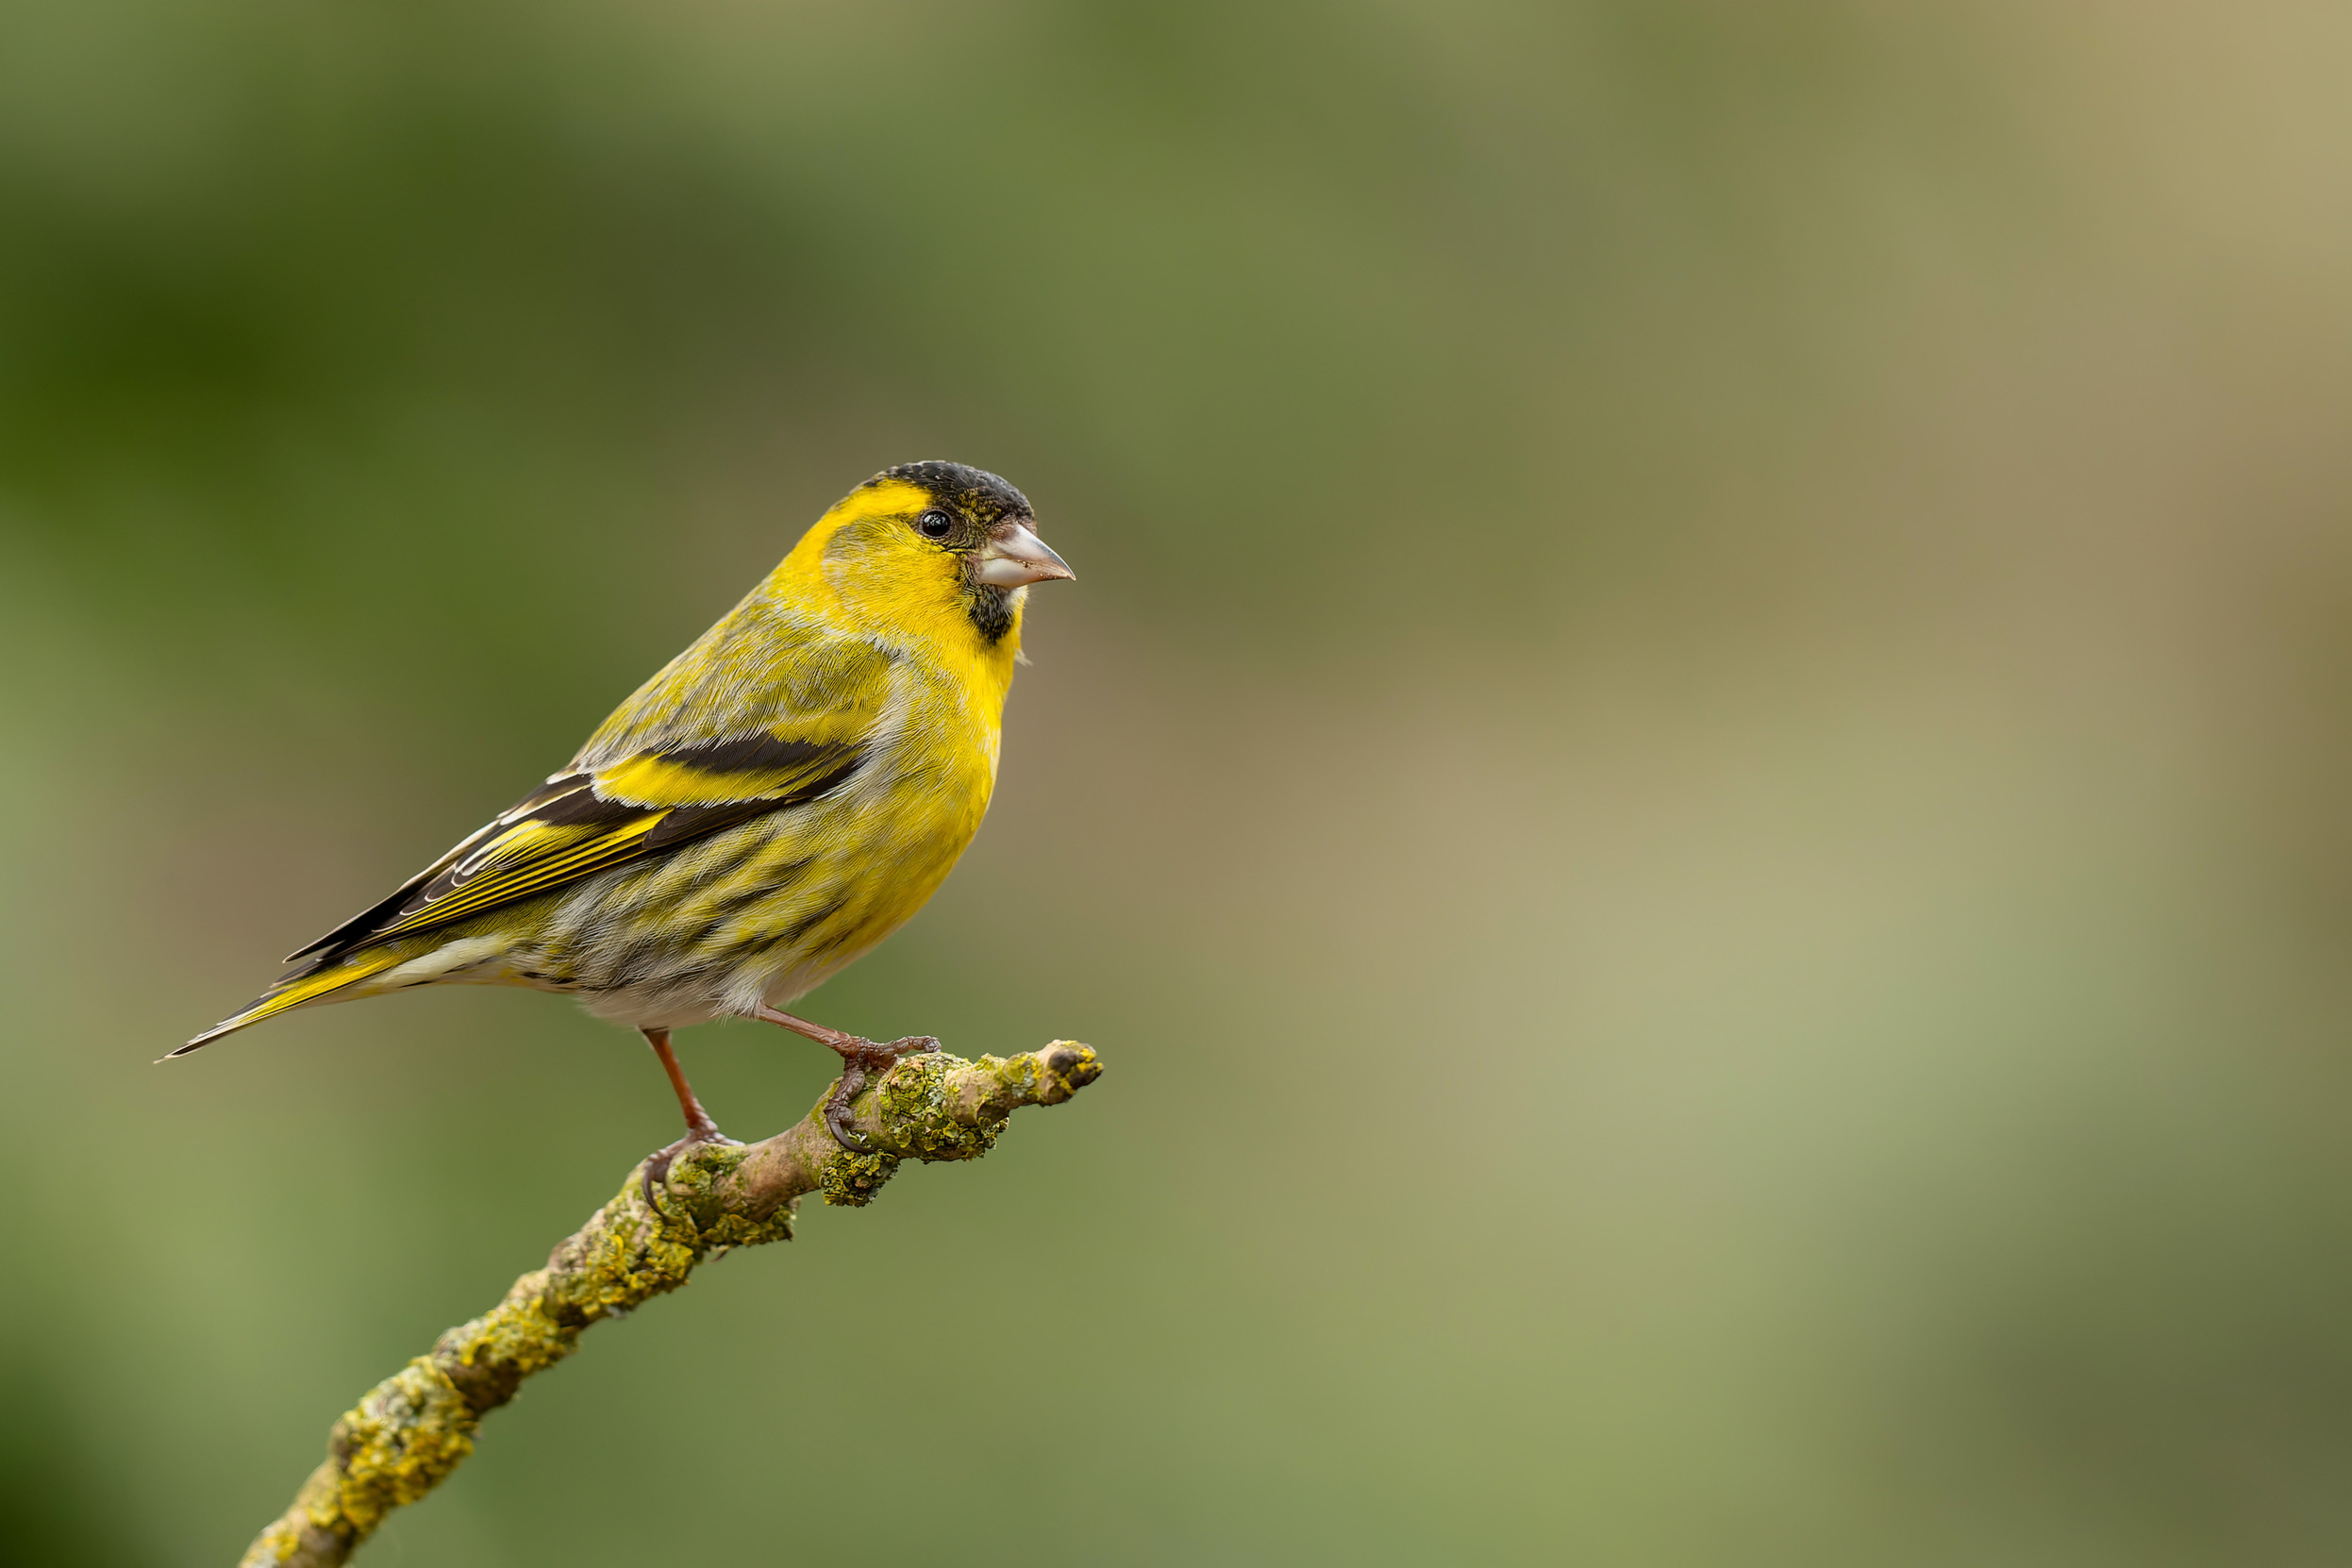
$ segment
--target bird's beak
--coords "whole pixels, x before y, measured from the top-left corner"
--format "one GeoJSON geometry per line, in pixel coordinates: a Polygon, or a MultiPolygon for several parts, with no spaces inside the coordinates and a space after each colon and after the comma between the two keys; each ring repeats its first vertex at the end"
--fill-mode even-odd
{"type": "Polygon", "coordinates": [[[980,583],[1008,588],[1046,580],[1075,578],[1075,575],[1059,556],[1020,523],[1008,520],[992,528],[987,546],[977,555],[973,576],[980,583]]]}

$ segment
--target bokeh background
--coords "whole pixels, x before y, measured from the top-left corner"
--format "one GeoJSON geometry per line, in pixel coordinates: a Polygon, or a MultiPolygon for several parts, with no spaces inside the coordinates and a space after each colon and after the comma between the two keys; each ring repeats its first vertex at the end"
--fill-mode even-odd
{"type": "MultiPolygon", "coordinates": [[[[342,1408],[532,1264],[676,1128],[659,1073],[637,1041],[538,994],[456,990],[298,1015],[164,1069],[150,1059],[250,996],[283,953],[364,904],[560,762],[606,709],[743,592],[836,494],[888,462],[950,456],[1025,486],[1081,581],[1038,592],[991,826],[932,909],[806,1009],[877,1037],[932,1031],[967,1054],[1087,1039],[1110,1071],[1078,1104],[1026,1117],[985,1165],[911,1170],[869,1211],[809,1210],[797,1243],[731,1259],[532,1384],[450,1486],[391,1522],[364,1560],[445,1568],[774,1560],[871,1564],[2321,1565],[2352,1559],[2352,13],[2336,5],[1853,0],[1090,4],[15,0],[0,11],[0,1559],[12,1563],[223,1564],[288,1500],[342,1408]]],[[[705,1098],[742,1136],[796,1117],[828,1077],[815,1047],[741,1026],[681,1037],[705,1098]]]]}

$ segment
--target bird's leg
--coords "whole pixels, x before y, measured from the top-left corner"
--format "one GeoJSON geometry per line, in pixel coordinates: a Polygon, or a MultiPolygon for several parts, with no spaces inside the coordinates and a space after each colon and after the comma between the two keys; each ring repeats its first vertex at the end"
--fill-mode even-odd
{"type": "Polygon", "coordinates": [[[702,1141],[719,1137],[717,1126],[698,1101],[670,1044],[670,1030],[647,1028],[642,1031],[662,1065],[680,1105],[690,1141],[702,1141]]]}
{"type": "Polygon", "coordinates": [[[850,1107],[871,1073],[886,1071],[901,1057],[936,1051],[942,1047],[935,1037],[908,1037],[882,1044],[762,1006],[752,1016],[785,1027],[827,1046],[843,1058],[843,1072],[824,1106],[824,1121],[838,1143],[854,1153],[870,1153],[870,1146],[849,1123],[850,1107]]]}
{"type": "Polygon", "coordinates": [[[660,1061],[677,1097],[687,1128],[685,1136],[648,1158],[642,1180],[648,1207],[659,1208],[654,1194],[657,1184],[666,1179],[667,1172],[677,1156],[699,1143],[734,1143],[725,1137],[695,1096],[672,1049],[668,1028],[645,1028],[641,1031],[660,1061]]]}

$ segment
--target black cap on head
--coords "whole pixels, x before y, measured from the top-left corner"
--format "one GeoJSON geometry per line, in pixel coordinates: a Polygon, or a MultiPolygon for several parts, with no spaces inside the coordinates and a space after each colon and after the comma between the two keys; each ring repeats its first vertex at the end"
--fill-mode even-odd
{"type": "Polygon", "coordinates": [[[927,460],[893,466],[868,482],[872,484],[892,479],[919,484],[943,503],[967,512],[985,525],[1006,517],[1027,519],[1033,516],[1028,501],[1017,489],[996,475],[957,462],[927,460]]]}

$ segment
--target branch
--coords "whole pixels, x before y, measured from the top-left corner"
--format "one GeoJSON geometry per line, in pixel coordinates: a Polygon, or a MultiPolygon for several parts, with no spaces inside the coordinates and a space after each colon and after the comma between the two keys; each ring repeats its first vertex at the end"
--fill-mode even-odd
{"type": "Polygon", "coordinates": [[[864,1206],[908,1158],[929,1161],[976,1159],[987,1152],[1013,1109],[1060,1103],[1101,1074],[1092,1048],[1058,1041],[1039,1052],[971,1061],[937,1053],[903,1059],[859,1095],[852,1120],[876,1152],[857,1155],[838,1145],[816,1110],[792,1127],[756,1144],[704,1144],[679,1156],[667,1173],[658,1211],[644,1201],[642,1163],[585,1226],[556,1247],[545,1267],[521,1276],[491,1312],[442,1334],[431,1351],[369,1392],[331,1430],[328,1458],[305,1483],[291,1508],[256,1539],[239,1568],[316,1568],[343,1563],[394,1508],[419,1500],[469,1456],[483,1415],[512,1398],[524,1379],[572,1354],[584,1329],[682,1286],[697,1264],[735,1247],[790,1239],[792,1216],[802,1195],[821,1192],[828,1204],[864,1206]]]}

